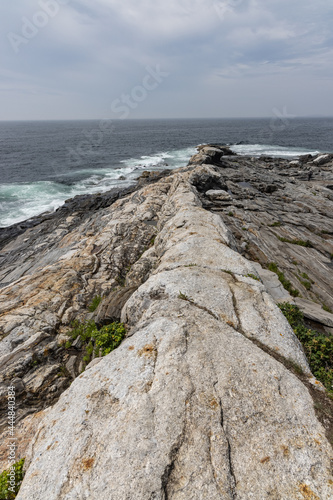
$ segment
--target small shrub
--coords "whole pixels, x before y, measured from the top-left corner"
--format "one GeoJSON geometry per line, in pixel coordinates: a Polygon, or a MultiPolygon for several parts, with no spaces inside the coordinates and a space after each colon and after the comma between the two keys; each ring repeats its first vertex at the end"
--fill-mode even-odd
{"type": "Polygon", "coordinates": [[[179,291],[178,299],[179,297],[179,299],[188,301],[189,299],[186,295],[179,291]]]}
{"type": "Polygon", "coordinates": [[[281,222],[279,221],[277,221],[269,225],[269,227],[279,227],[281,226],[281,222]]]}
{"type": "Polygon", "coordinates": [[[302,280],[300,280],[300,283],[308,290],[312,289],[311,288],[311,282],[302,280]]]}
{"type": "Polygon", "coordinates": [[[303,346],[310,365],[311,371],[316,378],[322,382],[331,395],[333,395],[333,336],[326,336],[321,333],[306,327],[304,321],[304,316],[297,306],[287,303],[280,303],[278,305],[290,324],[303,346]]]}
{"type": "Polygon", "coordinates": [[[279,280],[283,286],[291,295],[295,297],[299,296],[299,292],[298,290],[293,288],[291,282],[285,278],[284,273],[280,271],[276,263],[273,262],[268,265],[268,269],[273,272],[277,274],[279,280]]]}
{"type": "Polygon", "coordinates": [[[234,213],[230,211],[229,211],[227,215],[231,217],[234,217],[234,213]]]}
{"type": "Polygon", "coordinates": [[[327,312],[332,313],[332,310],[325,304],[323,304],[322,307],[322,309],[326,311],[327,312]]]}
{"type": "Polygon", "coordinates": [[[109,353],[113,350],[118,347],[125,336],[126,332],[125,326],[121,323],[115,322],[108,325],[102,327],[95,335],[95,343],[97,347],[101,350],[103,356],[109,353]]]}
{"type": "Polygon", "coordinates": [[[69,334],[73,339],[74,340],[80,337],[83,342],[84,343],[90,339],[93,335],[93,334],[97,329],[97,327],[94,321],[92,320],[80,323],[77,319],[72,324],[72,329],[69,333],[69,334]]]}
{"type": "Polygon", "coordinates": [[[249,277],[257,281],[261,281],[260,278],[259,278],[255,275],[251,273],[249,273],[244,276],[249,277]]]}
{"type": "Polygon", "coordinates": [[[0,500],[10,500],[15,499],[20,488],[21,484],[23,480],[24,474],[23,468],[25,459],[23,458],[17,462],[12,466],[15,473],[15,484],[13,487],[10,483],[10,470],[3,471],[0,475],[0,500]]]}
{"type": "Polygon", "coordinates": [[[119,322],[114,322],[104,326],[99,329],[98,328],[94,321],[90,320],[83,323],[77,321],[73,323],[73,329],[70,333],[73,339],[80,337],[83,343],[83,347],[85,350],[85,355],[83,358],[84,363],[88,364],[90,361],[94,352],[98,356],[100,352],[102,356],[110,353],[114,349],[119,346],[126,334],[126,330],[124,324],[119,322]]]}
{"type": "Polygon", "coordinates": [[[100,303],[102,299],[102,297],[98,295],[94,297],[91,303],[88,307],[88,309],[90,312],[94,312],[96,310],[100,303]]]}
{"type": "Polygon", "coordinates": [[[284,237],[277,236],[277,237],[280,241],[289,243],[305,247],[312,248],[314,248],[313,247],[312,243],[308,240],[304,241],[304,240],[293,239],[289,239],[284,237]]]}

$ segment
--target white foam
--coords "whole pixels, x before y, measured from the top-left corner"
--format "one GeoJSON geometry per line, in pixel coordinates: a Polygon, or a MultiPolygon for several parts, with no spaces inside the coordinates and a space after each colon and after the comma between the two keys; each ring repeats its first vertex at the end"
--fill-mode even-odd
{"type": "Polygon", "coordinates": [[[188,163],[190,157],[197,152],[195,148],[191,147],[173,151],[166,151],[146,156],[147,155],[142,156],[139,158],[132,158],[120,161],[123,164],[136,170],[141,170],[145,169],[154,170],[162,170],[166,168],[178,168],[184,166],[188,163]]]}
{"type": "Polygon", "coordinates": [[[301,155],[306,154],[310,154],[315,155],[319,153],[319,151],[309,150],[301,148],[287,147],[280,146],[274,145],[250,144],[243,144],[239,145],[231,145],[231,150],[240,155],[247,155],[259,157],[259,156],[264,155],[275,157],[290,158],[295,158],[301,155]]]}
{"type": "MultiPolygon", "coordinates": [[[[159,170],[179,168],[187,165],[190,157],[197,152],[196,147],[188,147],[177,150],[164,151],[142,156],[138,158],[131,158],[120,162],[122,166],[115,168],[82,169],[61,174],[56,177],[73,180],[72,185],[51,181],[43,181],[31,183],[5,184],[0,186],[0,227],[8,226],[48,211],[53,211],[60,207],[66,200],[77,195],[105,192],[114,187],[126,187],[132,184],[141,174],[143,170],[159,170]],[[75,183],[74,178],[79,179],[75,183]]],[[[238,154],[256,156],[263,155],[292,158],[306,153],[317,154],[319,151],[310,151],[299,148],[290,148],[273,145],[247,144],[230,146],[232,150],[238,154]]]]}

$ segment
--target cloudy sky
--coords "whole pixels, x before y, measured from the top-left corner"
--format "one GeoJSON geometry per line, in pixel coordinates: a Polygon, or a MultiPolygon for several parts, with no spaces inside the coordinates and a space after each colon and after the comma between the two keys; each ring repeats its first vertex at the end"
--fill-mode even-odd
{"type": "Polygon", "coordinates": [[[0,5],[1,50],[0,55],[0,120],[55,119],[247,117],[271,116],[277,109],[294,116],[333,116],[333,3],[327,0],[202,0],[3,0],[0,5]]]}

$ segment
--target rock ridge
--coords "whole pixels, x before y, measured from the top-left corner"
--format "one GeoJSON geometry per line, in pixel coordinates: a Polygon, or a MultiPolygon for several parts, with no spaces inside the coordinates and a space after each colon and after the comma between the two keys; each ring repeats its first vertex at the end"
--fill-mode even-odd
{"type": "MultiPolygon", "coordinates": [[[[284,271],[297,248],[299,275],[315,255],[312,275],[318,271],[318,291],[305,289],[303,299],[329,302],[331,295],[329,280],[331,238],[313,237],[311,248],[279,240],[272,231],[289,240],[307,236],[308,227],[318,219],[329,237],[331,226],[329,183],[332,167],[328,159],[306,159],[313,180],[303,180],[304,172],[286,160],[240,158],[229,154],[225,147],[203,145],[188,167],[171,172],[153,183],[144,185],[88,215],[66,215],[67,219],[58,221],[50,234],[52,245],[42,245],[35,227],[5,242],[0,308],[2,389],[13,379],[22,388],[21,431],[31,433],[26,462],[27,472],[17,499],[148,499],[277,499],[332,498],[332,449],[315,411],[310,389],[324,390],[311,374],[303,348],[276,304],[279,286],[260,264],[275,260],[284,271]],[[128,336],[114,352],[95,360],[71,382],[58,373],[67,358],[60,340],[65,339],[67,325],[75,318],[93,317],[101,323],[107,319],[119,319],[127,325],[128,336]],[[310,196],[308,190],[321,192],[309,222],[298,205],[297,199],[310,196]],[[287,210],[291,220],[282,217],[289,201],[277,199],[292,194],[296,200],[296,213],[287,210]],[[86,306],[96,293],[104,297],[97,310],[88,316],[86,306]],[[300,367],[308,386],[288,368],[288,362],[300,367]],[[15,254],[21,259],[19,270],[12,269],[12,259],[15,254]],[[285,179],[285,171],[293,172],[295,184],[285,179]],[[46,405],[41,406],[36,394],[46,397],[46,405]],[[270,227],[262,221],[284,223],[270,227]]],[[[315,310],[311,320],[320,320],[315,310]]]]}

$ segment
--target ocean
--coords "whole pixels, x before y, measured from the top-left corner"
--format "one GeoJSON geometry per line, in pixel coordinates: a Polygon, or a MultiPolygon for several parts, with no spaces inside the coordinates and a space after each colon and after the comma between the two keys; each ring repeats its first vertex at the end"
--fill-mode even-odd
{"type": "Polygon", "coordinates": [[[267,155],[292,159],[306,153],[333,152],[333,118],[287,118],[278,113],[272,119],[220,119],[134,120],[15,122],[0,122],[0,227],[5,227],[45,212],[53,211],[63,204],[65,200],[80,194],[104,192],[113,187],[125,187],[131,185],[144,170],[160,170],[185,166],[199,144],[207,143],[228,144],[237,154],[254,156],[267,155]]]}

